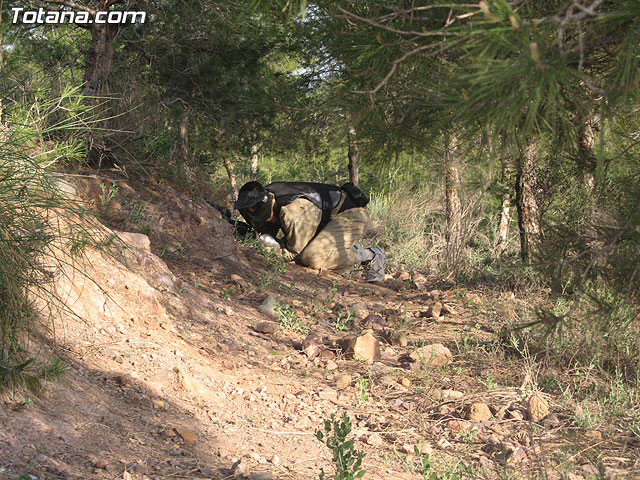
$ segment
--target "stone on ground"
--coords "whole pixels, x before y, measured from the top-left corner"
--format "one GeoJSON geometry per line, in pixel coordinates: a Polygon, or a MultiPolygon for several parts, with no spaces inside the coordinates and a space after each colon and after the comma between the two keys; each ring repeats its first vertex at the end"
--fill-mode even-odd
{"type": "Polygon", "coordinates": [[[302,349],[309,359],[312,360],[319,356],[325,348],[322,339],[318,334],[312,332],[307,335],[302,344],[302,349]]]}
{"type": "Polygon", "coordinates": [[[196,433],[184,428],[176,427],[175,430],[178,435],[182,438],[185,443],[194,443],[196,442],[198,438],[196,433]]]}
{"type": "Polygon", "coordinates": [[[438,367],[448,365],[452,360],[452,354],[448,348],[441,344],[432,344],[418,348],[410,354],[411,359],[414,361],[429,367],[438,367]]]}
{"type": "Polygon", "coordinates": [[[487,404],[480,401],[476,401],[469,406],[467,418],[473,422],[477,422],[490,420],[492,418],[492,414],[487,404]]]}
{"type": "Polygon", "coordinates": [[[276,312],[276,302],[273,296],[269,295],[263,302],[259,307],[259,310],[266,315],[272,318],[277,319],[279,314],[276,312]]]}
{"type": "Polygon", "coordinates": [[[266,334],[273,334],[278,329],[279,325],[278,323],[271,321],[260,321],[254,328],[256,332],[266,334]]]}
{"type": "Polygon", "coordinates": [[[381,352],[378,340],[374,336],[371,332],[368,332],[363,335],[358,336],[352,341],[348,352],[355,360],[359,360],[367,362],[373,362],[381,359],[381,352]]]}
{"type": "Polygon", "coordinates": [[[530,420],[534,422],[539,422],[550,413],[549,403],[539,394],[533,394],[529,399],[527,403],[527,413],[530,420]]]}

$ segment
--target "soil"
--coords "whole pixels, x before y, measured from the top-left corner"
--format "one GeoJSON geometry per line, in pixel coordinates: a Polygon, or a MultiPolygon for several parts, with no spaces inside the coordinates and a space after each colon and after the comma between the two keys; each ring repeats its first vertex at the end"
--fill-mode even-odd
{"type": "Polygon", "coordinates": [[[640,440],[613,424],[581,429],[576,423],[575,405],[558,393],[541,392],[533,360],[500,347],[500,338],[486,313],[510,315],[490,306],[501,302],[480,292],[442,287],[436,280],[418,272],[402,272],[380,284],[366,284],[358,271],[346,277],[289,264],[279,274],[277,260],[236,243],[230,226],[206,202],[192,199],[166,185],[117,180],[118,193],[108,202],[103,193],[112,184],[107,177],[71,177],[81,200],[116,231],[145,232],[147,236],[120,234],[129,245],[117,244],[117,255],[91,249],[58,272],[56,288],[70,310],[40,331],[50,352],[61,356],[68,369],[62,378],[48,383],[37,397],[24,392],[5,396],[6,408],[0,411],[0,479],[215,479],[234,478],[314,479],[324,470],[330,478],[334,473],[331,451],[314,436],[333,413],[350,416],[355,449],[364,452],[365,479],[476,478],[640,478],[640,440]],[[361,334],[370,327],[380,342],[382,360],[373,362],[350,359],[339,340],[361,334]],[[441,367],[412,361],[411,353],[429,344],[442,344],[452,352],[452,362],[441,367]],[[295,328],[257,326],[271,319],[258,308],[269,294],[277,299],[295,328]],[[321,340],[323,353],[312,359],[302,350],[306,324],[321,340]],[[531,419],[531,396],[537,392],[535,414],[542,418],[531,419]],[[434,305],[444,306],[443,314],[432,317],[434,305]]]}

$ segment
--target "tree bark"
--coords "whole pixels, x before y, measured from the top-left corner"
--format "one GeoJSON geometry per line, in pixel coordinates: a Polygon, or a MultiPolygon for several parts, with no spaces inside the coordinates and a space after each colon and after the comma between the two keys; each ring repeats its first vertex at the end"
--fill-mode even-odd
{"type": "Polygon", "coordinates": [[[100,98],[95,97],[105,97],[109,95],[108,81],[112,70],[114,57],[113,41],[118,30],[118,26],[111,24],[93,24],[91,31],[91,46],[87,56],[85,69],[83,94],[88,97],[88,100],[91,105],[96,105],[100,102],[100,98]]]}
{"type": "Polygon", "coordinates": [[[251,161],[250,165],[251,173],[251,177],[254,181],[256,177],[258,169],[259,155],[258,153],[260,148],[260,143],[254,143],[251,147],[251,161]]]}
{"type": "Polygon", "coordinates": [[[517,206],[521,248],[521,256],[523,261],[528,262],[538,251],[541,230],[540,227],[539,210],[535,192],[537,183],[536,160],[536,148],[537,144],[536,139],[530,139],[525,147],[524,151],[519,152],[516,164],[516,202],[517,206]]]}
{"type": "MultiPolygon", "coordinates": [[[[233,200],[230,202],[233,206],[233,202],[238,198],[238,190],[237,181],[234,170],[233,164],[229,158],[229,157],[225,156],[223,160],[229,178],[232,191],[233,200]]],[[[233,209],[232,205],[230,208],[233,209]]]]}
{"type": "Polygon", "coordinates": [[[189,104],[185,104],[181,117],[179,125],[179,136],[180,140],[179,157],[184,163],[189,163],[189,123],[191,114],[191,110],[189,104]]]}
{"type": "Polygon", "coordinates": [[[506,187],[511,184],[512,171],[511,166],[511,160],[510,156],[506,155],[501,158],[501,165],[502,169],[501,176],[501,185],[504,190],[502,194],[502,200],[500,218],[498,228],[498,236],[496,248],[497,254],[500,255],[504,254],[508,247],[508,231],[510,219],[511,207],[511,189],[506,187]]]}
{"type": "Polygon", "coordinates": [[[446,230],[445,234],[446,242],[446,255],[450,264],[456,264],[461,252],[462,242],[462,209],[459,191],[460,177],[460,163],[457,137],[453,134],[447,141],[445,158],[446,162],[445,169],[445,199],[446,221],[446,230]]]}
{"type": "Polygon", "coordinates": [[[595,175],[596,163],[594,155],[595,137],[594,127],[597,121],[596,117],[592,114],[588,114],[585,119],[580,116],[576,119],[579,125],[578,142],[578,146],[579,166],[582,170],[582,181],[589,189],[594,190],[595,186],[595,175]]]}
{"type": "Polygon", "coordinates": [[[358,165],[359,152],[358,147],[356,141],[356,131],[354,126],[349,126],[348,135],[348,166],[349,176],[350,182],[354,183],[357,187],[359,184],[359,163],[358,165]]]}

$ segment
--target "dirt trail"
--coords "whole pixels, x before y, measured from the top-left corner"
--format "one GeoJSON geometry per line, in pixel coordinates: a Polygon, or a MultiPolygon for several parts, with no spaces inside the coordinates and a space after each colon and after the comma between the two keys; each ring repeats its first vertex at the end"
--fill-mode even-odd
{"type": "Polygon", "coordinates": [[[112,228],[150,234],[120,234],[129,246],[121,251],[125,263],[93,250],[80,266],[87,276],[71,271],[59,277],[59,290],[77,316],[65,316],[48,344],[62,355],[69,369],[63,380],[48,384],[42,397],[10,401],[11,409],[0,411],[0,478],[197,479],[247,478],[317,479],[321,468],[333,475],[330,453],[313,434],[332,413],[348,412],[352,420],[356,448],[365,452],[366,479],[423,479],[421,461],[428,453],[439,478],[559,478],[569,474],[590,479],[590,468],[601,469],[603,475],[631,478],[638,470],[639,441],[613,432],[579,432],[571,415],[559,398],[540,392],[539,399],[550,407],[550,414],[531,423],[532,373],[526,360],[500,359],[493,350],[496,338],[481,312],[484,307],[480,295],[460,290],[436,291],[428,278],[416,273],[377,285],[365,284],[357,273],[348,278],[289,265],[283,273],[273,273],[279,265],[234,242],[230,227],[206,203],[194,201],[163,185],[132,186],[121,180],[114,202],[100,203],[101,178],[75,179],[83,199],[102,213],[112,228]],[[336,346],[341,338],[360,335],[370,328],[380,343],[382,359],[373,363],[350,359],[336,346]],[[441,367],[412,360],[411,354],[430,344],[442,344],[452,352],[452,361],[441,367]],[[270,322],[259,307],[269,294],[278,300],[294,330],[270,322]],[[315,358],[303,349],[305,323],[327,344],[315,358]],[[450,476],[456,465],[459,477],[450,476]]]}

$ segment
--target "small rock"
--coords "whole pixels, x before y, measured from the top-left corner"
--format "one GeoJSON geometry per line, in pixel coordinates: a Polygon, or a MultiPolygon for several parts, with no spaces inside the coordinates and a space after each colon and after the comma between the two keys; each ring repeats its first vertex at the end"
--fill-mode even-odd
{"type": "Polygon", "coordinates": [[[327,371],[333,371],[339,368],[336,362],[332,360],[328,360],[325,367],[327,371]]]}
{"type": "Polygon", "coordinates": [[[468,409],[468,413],[467,417],[469,421],[475,422],[486,421],[492,419],[492,414],[487,404],[480,401],[476,401],[471,404],[468,409]]]}
{"type": "Polygon", "coordinates": [[[400,332],[393,330],[388,330],[384,332],[384,336],[391,345],[396,346],[401,346],[406,347],[408,344],[408,338],[406,334],[402,332],[400,332]]]}
{"type": "Polygon", "coordinates": [[[524,462],[528,459],[526,453],[522,447],[516,447],[513,451],[509,457],[508,462],[510,464],[516,464],[524,462]]]}
{"type": "Polygon", "coordinates": [[[395,278],[401,281],[407,281],[411,279],[411,274],[410,276],[409,272],[403,271],[399,271],[395,276],[395,278]]]}
{"type": "Polygon", "coordinates": [[[389,279],[385,279],[384,284],[387,288],[397,291],[402,289],[405,285],[404,281],[397,279],[391,278],[389,279]]]}
{"type": "Polygon", "coordinates": [[[173,280],[169,275],[163,274],[158,276],[155,279],[158,283],[162,285],[168,289],[172,289],[176,286],[173,280]]]}
{"type": "Polygon", "coordinates": [[[44,464],[48,461],[48,457],[46,455],[39,453],[35,455],[35,460],[39,463],[44,464]]]}
{"type": "Polygon", "coordinates": [[[438,319],[441,315],[443,305],[439,302],[437,302],[429,308],[429,316],[435,319],[438,319]]]}
{"type": "Polygon", "coordinates": [[[275,333],[279,326],[279,324],[275,322],[271,321],[260,321],[254,328],[255,331],[259,333],[267,334],[271,334],[275,333]]]}
{"type": "Polygon", "coordinates": [[[464,395],[464,393],[459,391],[448,389],[442,390],[436,390],[434,393],[437,399],[444,401],[451,400],[456,400],[462,398],[464,395]]]}
{"type": "Polygon", "coordinates": [[[447,422],[447,429],[451,431],[451,432],[455,434],[463,432],[469,432],[472,427],[472,423],[464,420],[458,420],[454,419],[447,422]]]}
{"type": "Polygon", "coordinates": [[[370,313],[367,306],[364,302],[354,302],[350,307],[350,309],[354,312],[356,319],[361,320],[365,319],[369,314],[370,313]]]}
{"type": "Polygon", "coordinates": [[[418,348],[409,355],[413,361],[429,367],[439,367],[451,363],[452,359],[452,354],[448,348],[441,344],[432,344],[418,348]]]}
{"type": "Polygon", "coordinates": [[[146,250],[150,250],[150,240],[148,236],[140,233],[124,232],[114,231],[119,238],[125,243],[130,246],[137,248],[146,250]]]}
{"type": "Polygon", "coordinates": [[[508,410],[510,417],[517,421],[521,421],[524,420],[524,416],[523,415],[520,411],[516,410],[508,410]]]}
{"type": "Polygon", "coordinates": [[[407,377],[403,377],[401,380],[401,383],[403,387],[408,388],[411,386],[411,381],[407,377]]]}
{"type": "Polygon", "coordinates": [[[92,462],[94,467],[100,469],[106,469],[108,465],[108,463],[106,460],[102,459],[96,459],[96,460],[92,462]]]}
{"type": "Polygon", "coordinates": [[[375,433],[369,435],[366,439],[367,444],[373,446],[381,446],[385,443],[384,442],[382,438],[379,434],[375,433]]]}
{"type": "Polygon", "coordinates": [[[268,472],[259,472],[253,473],[248,476],[248,480],[273,480],[274,478],[273,474],[274,473],[266,471],[268,472]]]}
{"type": "Polygon", "coordinates": [[[62,179],[57,178],[53,180],[53,183],[58,192],[65,198],[72,200],[77,196],[78,192],[76,187],[72,184],[62,179]]]}
{"type": "Polygon", "coordinates": [[[331,349],[324,348],[320,353],[319,358],[323,360],[333,360],[336,356],[334,351],[330,350],[331,349]]]}
{"type": "Polygon", "coordinates": [[[319,356],[321,352],[325,349],[322,339],[318,334],[312,332],[307,335],[302,344],[302,350],[310,360],[312,360],[319,356]]]}
{"type": "Polygon", "coordinates": [[[386,323],[381,315],[375,314],[370,314],[364,319],[362,324],[363,328],[371,329],[375,331],[379,331],[384,329],[386,323]]]}
{"type": "Polygon", "coordinates": [[[378,340],[373,335],[370,331],[361,336],[356,337],[350,346],[350,352],[354,359],[369,362],[377,361],[381,359],[381,352],[378,340]]]}
{"type": "Polygon", "coordinates": [[[232,469],[232,474],[234,478],[239,478],[244,477],[247,472],[248,468],[248,466],[246,462],[242,459],[240,459],[233,464],[232,469]]]}
{"type": "Polygon", "coordinates": [[[134,473],[145,476],[149,475],[149,470],[146,466],[139,463],[133,466],[132,469],[134,473]]]}
{"type": "Polygon", "coordinates": [[[245,282],[245,280],[240,276],[236,274],[231,274],[230,276],[230,280],[235,283],[239,285],[243,285],[245,282]]]}
{"type": "Polygon", "coordinates": [[[273,455],[270,460],[273,465],[279,465],[280,463],[280,459],[278,455],[273,455]]]}
{"type": "Polygon", "coordinates": [[[429,456],[433,454],[433,447],[428,443],[424,442],[420,442],[416,445],[416,449],[417,447],[419,453],[423,455],[429,455],[429,456]]]}
{"type": "Polygon", "coordinates": [[[176,366],[174,369],[178,383],[187,391],[196,394],[200,391],[198,385],[194,379],[192,379],[190,375],[180,366],[176,366]]]}
{"type": "Polygon", "coordinates": [[[452,447],[451,443],[444,437],[442,437],[438,440],[437,444],[440,448],[444,449],[448,449],[452,447]]]}
{"type": "Polygon", "coordinates": [[[263,463],[262,461],[262,457],[257,453],[255,452],[251,452],[249,455],[251,459],[259,463],[263,463]]]}
{"type": "Polygon", "coordinates": [[[414,446],[410,444],[404,444],[402,447],[402,449],[405,453],[412,454],[414,453],[414,446]]]}
{"type": "Polygon", "coordinates": [[[122,475],[122,480],[132,480],[132,476],[131,475],[128,471],[124,471],[122,475]]]}
{"type": "Polygon", "coordinates": [[[550,413],[544,417],[542,421],[543,425],[548,428],[551,428],[556,427],[560,425],[560,421],[557,416],[553,413],[550,413]]]}
{"type": "Polygon", "coordinates": [[[263,302],[259,307],[259,310],[266,315],[272,318],[277,319],[279,314],[276,312],[276,302],[273,296],[269,295],[263,302]]]}
{"type": "Polygon", "coordinates": [[[342,389],[346,388],[347,387],[351,384],[352,380],[352,376],[348,374],[342,374],[337,377],[335,381],[336,385],[337,388],[342,389]]]}
{"type": "Polygon", "coordinates": [[[527,411],[529,419],[534,422],[539,422],[550,413],[549,405],[547,401],[540,395],[534,393],[529,399],[527,403],[527,411]]]}
{"type": "Polygon", "coordinates": [[[197,434],[189,430],[182,428],[178,427],[174,428],[175,432],[182,438],[185,443],[193,443],[197,442],[198,436],[197,438],[197,434]]]}
{"type": "Polygon", "coordinates": [[[442,314],[453,315],[457,315],[457,313],[452,306],[445,304],[443,304],[442,307],[441,312],[442,314]]]}
{"type": "Polygon", "coordinates": [[[163,409],[165,406],[165,402],[161,400],[155,399],[151,401],[153,402],[152,403],[155,409],[163,409]]]}

